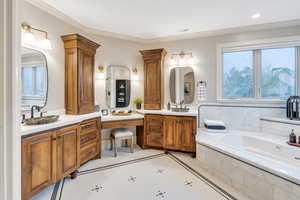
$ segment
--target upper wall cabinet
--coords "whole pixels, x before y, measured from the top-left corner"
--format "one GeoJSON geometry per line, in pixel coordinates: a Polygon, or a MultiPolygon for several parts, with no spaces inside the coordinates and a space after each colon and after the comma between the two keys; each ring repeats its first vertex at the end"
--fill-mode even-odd
{"type": "Polygon", "coordinates": [[[163,49],[156,49],[152,50],[148,50],[140,51],[143,56],[144,62],[144,109],[155,110],[159,110],[163,108],[164,98],[163,84],[164,70],[164,60],[166,53],[167,52],[163,49]]]}
{"type": "Polygon", "coordinates": [[[96,53],[96,50],[100,45],[78,34],[71,34],[69,35],[62,36],[62,40],[64,41],[65,53],[65,108],[67,114],[84,114],[94,112],[94,104],[95,106],[94,97],[94,57],[96,53]]]}

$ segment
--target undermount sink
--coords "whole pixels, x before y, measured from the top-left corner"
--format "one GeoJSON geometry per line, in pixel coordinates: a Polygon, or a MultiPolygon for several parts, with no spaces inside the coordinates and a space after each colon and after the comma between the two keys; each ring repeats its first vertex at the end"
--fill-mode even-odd
{"type": "Polygon", "coordinates": [[[50,116],[39,117],[37,118],[25,119],[24,122],[26,125],[38,125],[51,123],[55,122],[59,119],[59,115],[48,115],[50,116]]]}
{"type": "Polygon", "coordinates": [[[172,108],[171,111],[174,112],[188,112],[189,110],[189,108],[172,108]]]}

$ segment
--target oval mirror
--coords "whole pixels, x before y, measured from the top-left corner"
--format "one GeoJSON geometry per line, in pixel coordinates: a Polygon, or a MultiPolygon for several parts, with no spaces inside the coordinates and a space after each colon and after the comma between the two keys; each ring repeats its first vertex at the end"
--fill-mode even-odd
{"type": "Polygon", "coordinates": [[[170,91],[170,98],[172,103],[179,104],[181,101],[185,104],[192,104],[194,100],[195,92],[195,83],[194,72],[192,68],[193,67],[178,67],[171,69],[170,76],[170,83],[169,81],[170,87],[169,85],[170,91]]]}
{"type": "Polygon", "coordinates": [[[111,65],[107,68],[106,85],[106,103],[109,108],[121,108],[128,107],[130,103],[131,84],[130,81],[130,72],[129,68],[125,66],[111,65]]]}
{"type": "Polygon", "coordinates": [[[42,108],[46,105],[47,101],[48,91],[48,72],[46,56],[42,52],[32,49],[22,47],[21,54],[21,79],[22,91],[21,100],[22,110],[30,110],[31,106],[36,105],[42,108]]]}

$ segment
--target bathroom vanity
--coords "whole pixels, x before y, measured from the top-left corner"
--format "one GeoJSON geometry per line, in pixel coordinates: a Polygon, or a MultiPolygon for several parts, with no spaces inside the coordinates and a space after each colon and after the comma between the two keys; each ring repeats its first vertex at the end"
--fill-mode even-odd
{"type": "Polygon", "coordinates": [[[22,134],[22,199],[28,199],[45,188],[55,183],[59,180],[71,174],[72,178],[76,176],[76,170],[84,163],[92,159],[101,157],[101,130],[100,117],[92,118],[87,117],[63,116],[63,119],[54,123],[49,127],[48,125],[28,126],[23,126],[24,128],[22,134]],[[43,128],[48,130],[38,132],[35,131],[43,128]],[[51,128],[52,126],[56,128],[51,128]]]}

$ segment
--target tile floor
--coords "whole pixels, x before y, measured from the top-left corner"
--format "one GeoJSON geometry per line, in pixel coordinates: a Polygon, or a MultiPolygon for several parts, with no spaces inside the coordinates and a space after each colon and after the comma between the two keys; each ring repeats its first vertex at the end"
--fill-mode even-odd
{"type": "Polygon", "coordinates": [[[172,155],[165,155],[161,150],[142,150],[136,146],[134,154],[126,152],[126,150],[120,151],[116,159],[111,151],[104,151],[102,154],[102,159],[91,161],[87,163],[79,169],[79,176],[74,181],[67,178],[56,185],[57,189],[53,185],[31,199],[34,200],[75,200],[83,199],[87,200],[100,199],[114,200],[122,198],[123,199],[175,200],[190,199],[188,200],[198,199],[221,200],[232,199],[233,195],[236,199],[247,200],[225,185],[210,177],[207,177],[214,182],[217,186],[207,181],[203,177],[199,176],[198,172],[205,176],[199,167],[196,159],[191,158],[190,154],[172,152],[172,155]],[[219,186],[223,189],[218,188],[219,186]]]}

